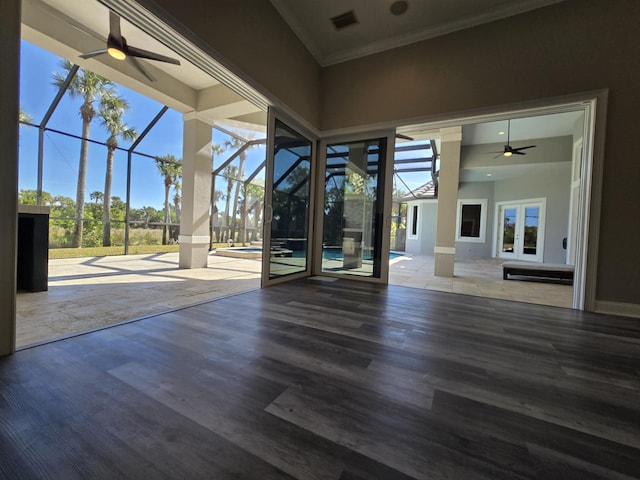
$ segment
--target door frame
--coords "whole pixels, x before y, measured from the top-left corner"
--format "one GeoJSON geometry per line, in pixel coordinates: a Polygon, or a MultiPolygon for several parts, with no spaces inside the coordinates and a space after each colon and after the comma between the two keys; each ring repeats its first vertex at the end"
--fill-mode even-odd
{"type": "Polygon", "coordinates": [[[327,277],[344,278],[349,280],[383,284],[388,284],[389,266],[390,238],[388,234],[391,222],[393,169],[395,137],[395,128],[380,130],[374,130],[342,135],[321,137],[316,157],[316,196],[315,225],[316,239],[313,250],[312,274],[327,277]],[[383,218],[382,225],[380,278],[353,275],[348,275],[322,271],[322,243],[324,215],[324,207],[326,155],[327,144],[340,143],[347,143],[386,137],[386,151],[383,159],[383,198],[378,200],[383,201],[383,218]]]}
{"type": "MultiPolygon", "coordinates": [[[[535,199],[529,199],[495,202],[494,227],[494,245],[493,256],[499,258],[529,261],[534,261],[540,263],[544,262],[544,250],[546,227],[546,198],[539,198],[535,199]],[[515,254],[515,242],[514,245],[514,255],[506,255],[501,251],[503,232],[501,225],[502,218],[499,213],[501,209],[512,205],[518,209],[518,216],[527,206],[536,206],[540,205],[540,219],[538,227],[538,233],[537,252],[535,256],[535,260],[529,258],[534,256],[524,257],[515,254]]],[[[523,230],[525,225],[521,225],[523,230]]]]}
{"type": "Polygon", "coordinates": [[[524,117],[573,111],[584,111],[582,164],[580,169],[581,173],[581,186],[578,215],[576,255],[572,308],[580,310],[597,311],[596,296],[600,228],[601,196],[603,179],[608,100],[608,88],[575,93],[555,97],[541,98],[503,105],[490,106],[464,112],[437,115],[415,118],[402,123],[394,122],[400,133],[410,135],[418,128],[424,132],[437,132],[442,128],[473,123],[480,123],[524,117]]]}
{"type": "Polygon", "coordinates": [[[576,246],[578,241],[577,236],[577,230],[579,218],[580,192],[582,187],[581,182],[583,154],[583,139],[580,139],[573,144],[570,192],[570,202],[567,240],[566,263],[575,265],[576,246]],[[574,194],[577,189],[577,202],[575,201],[576,197],[574,194]]]}
{"type": "Polygon", "coordinates": [[[318,139],[317,135],[312,132],[281,110],[275,107],[269,107],[267,114],[267,144],[265,168],[265,187],[263,218],[261,288],[311,276],[313,264],[313,249],[315,241],[314,218],[315,213],[316,185],[315,179],[318,171],[317,151],[318,139]],[[283,123],[288,127],[307,138],[311,143],[309,194],[307,237],[307,258],[305,270],[273,279],[269,278],[271,233],[271,223],[273,219],[273,209],[272,205],[273,191],[274,158],[275,138],[275,127],[276,119],[283,123]]]}

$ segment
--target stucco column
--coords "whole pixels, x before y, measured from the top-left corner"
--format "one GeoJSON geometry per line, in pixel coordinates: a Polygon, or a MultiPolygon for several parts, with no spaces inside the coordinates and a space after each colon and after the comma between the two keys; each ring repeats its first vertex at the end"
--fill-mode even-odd
{"type": "Polygon", "coordinates": [[[184,113],[182,184],[182,209],[180,223],[179,248],[179,268],[207,268],[209,237],[209,219],[212,160],[212,126],[197,118],[197,112],[184,113]]]}
{"type": "Polygon", "coordinates": [[[12,353],[15,349],[16,311],[16,259],[17,243],[18,123],[20,35],[21,0],[0,0],[0,61],[4,72],[0,76],[0,143],[2,146],[3,156],[0,167],[0,222],[4,231],[0,237],[0,310],[0,356],[12,353]]]}
{"type": "Polygon", "coordinates": [[[460,151],[462,136],[462,127],[456,127],[444,128],[440,130],[441,145],[440,152],[440,169],[439,173],[436,239],[434,250],[434,276],[453,277],[454,270],[457,204],[460,160],[460,151]]]}

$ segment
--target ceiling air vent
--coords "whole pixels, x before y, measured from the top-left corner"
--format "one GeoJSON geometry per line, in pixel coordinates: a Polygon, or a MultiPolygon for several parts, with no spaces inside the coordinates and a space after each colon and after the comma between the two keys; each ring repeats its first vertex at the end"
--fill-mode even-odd
{"type": "Polygon", "coordinates": [[[358,21],[353,10],[332,18],[330,19],[333,23],[336,30],[340,30],[358,23],[358,21]]]}

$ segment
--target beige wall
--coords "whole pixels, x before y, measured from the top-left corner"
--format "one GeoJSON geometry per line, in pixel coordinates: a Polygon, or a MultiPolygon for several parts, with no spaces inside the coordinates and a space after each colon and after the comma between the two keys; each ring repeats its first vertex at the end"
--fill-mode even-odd
{"type": "Polygon", "coordinates": [[[599,257],[596,297],[600,300],[637,303],[640,290],[640,225],[632,211],[640,204],[640,143],[636,141],[640,108],[640,42],[637,35],[640,22],[640,3],[636,0],[568,0],[561,3],[508,19],[326,68],[322,72],[322,96],[321,130],[328,130],[364,124],[441,115],[604,88],[610,88],[606,136],[599,257]]]}
{"type": "Polygon", "coordinates": [[[0,76],[0,143],[2,147],[2,156],[0,163],[0,224],[4,233],[0,236],[0,297],[0,356],[12,353],[15,345],[15,310],[16,272],[17,198],[18,132],[18,93],[20,6],[20,0],[0,0],[0,64],[3,70],[0,76]]]}
{"type": "MultiPolygon", "coordinates": [[[[185,26],[228,61],[257,83],[258,90],[270,99],[278,99],[307,121],[312,127],[317,128],[319,124],[320,67],[277,12],[269,0],[219,0],[208,2],[197,0],[140,0],[139,3],[163,17],[167,17],[158,11],[156,4],[185,26]]],[[[183,30],[180,26],[172,25],[179,31],[183,30]]]]}

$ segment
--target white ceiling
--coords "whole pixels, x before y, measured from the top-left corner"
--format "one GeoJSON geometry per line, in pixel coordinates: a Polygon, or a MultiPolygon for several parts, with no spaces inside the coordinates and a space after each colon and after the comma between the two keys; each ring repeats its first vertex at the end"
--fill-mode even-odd
{"type": "MultiPolygon", "coordinates": [[[[509,134],[509,142],[513,148],[532,144],[537,145],[543,139],[572,136],[584,125],[577,123],[584,113],[580,110],[560,113],[534,116],[462,125],[462,146],[486,145],[482,153],[487,162],[476,163],[471,167],[462,165],[460,171],[460,182],[499,181],[514,177],[532,175],[538,173],[542,160],[547,174],[552,176],[566,168],[568,163],[572,160],[570,152],[564,157],[553,160],[549,158],[541,158],[538,149],[528,151],[528,156],[512,157],[516,160],[503,163],[494,159],[495,155],[501,152],[509,134]],[[510,132],[507,126],[510,121],[510,132]]],[[[435,140],[439,151],[440,147],[439,130],[432,127],[418,124],[399,128],[398,132],[417,140],[435,140]]],[[[396,143],[403,143],[406,141],[398,138],[396,143]]]]}
{"type": "Polygon", "coordinates": [[[463,125],[462,145],[472,145],[498,143],[506,144],[508,134],[511,142],[533,139],[555,137],[572,135],[574,133],[575,123],[581,116],[583,112],[568,112],[562,113],[520,118],[516,118],[509,121],[505,120],[483,123],[463,125]]]}
{"type": "Polygon", "coordinates": [[[406,0],[409,8],[402,15],[396,16],[390,13],[390,6],[396,0],[270,0],[274,6],[319,63],[324,66],[333,64],[423,40],[518,14],[564,0],[406,0]],[[337,31],[330,19],[353,10],[359,23],[337,31]]]}
{"type": "MultiPolygon", "coordinates": [[[[144,61],[145,67],[152,64],[152,68],[162,70],[180,82],[196,90],[200,90],[220,83],[218,81],[195,66],[186,61],[160,42],[125,20],[121,18],[121,33],[126,39],[128,44],[142,49],[151,51],[180,60],[180,67],[169,63],[144,61]]],[[[86,51],[96,50],[104,47],[109,31],[109,9],[96,1],[88,0],[41,0],[51,7],[52,12],[59,12],[60,16],[72,27],[95,38],[97,42],[86,45],[86,51]]],[[[69,59],[75,61],[78,59],[69,59]]]]}
{"type": "Polygon", "coordinates": [[[129,45],[178,59],[181,65],[142,59],[138,60],[157,80],[152,82],[143,75],[129,62],[116,60],[107,55],[101,55],[88,59],[81,59],[81,54],[105,48],[109,31],[109,8],[95,0],[22,0],[22,38],[38,46],[106,77],[118,83],[183,113],[197,111],[199,118],[212,124],[227,124],[242,125],[246,129],[263,128],[266,122],[266,112],[254,102],[242,96],[230,87],[222,84],[212,72],[212,60],[204,70],[184,57],[198,51],[188,45],[181,56],[167,46],[176,42],[176,36],[165,36],[167,45],[163,43],[162,29],[147,18],[142,19],[133,14],[132,21],[120,19],[121,31],[129,45]]]}

